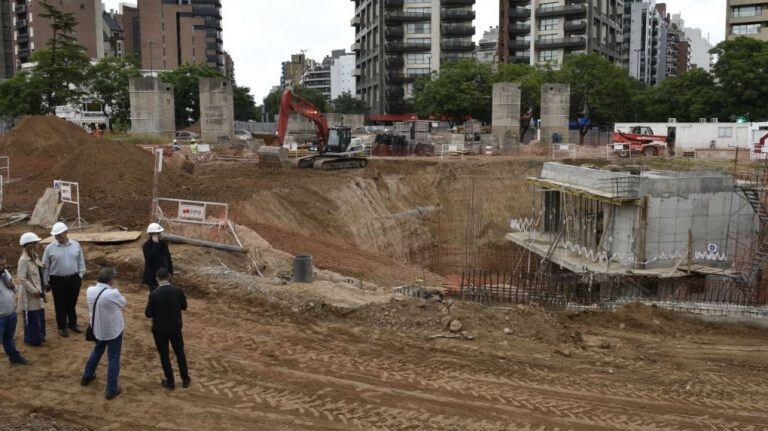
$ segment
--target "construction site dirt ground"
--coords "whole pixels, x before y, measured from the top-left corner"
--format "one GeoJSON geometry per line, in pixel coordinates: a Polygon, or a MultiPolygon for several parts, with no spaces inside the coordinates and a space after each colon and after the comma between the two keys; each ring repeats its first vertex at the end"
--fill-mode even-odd
{"type": "MultiPolygon", "coordinates": [[[[530,216],[534,203],[526,176],[536,176],[545,158],[529,156],[440,159],[375,159],[366,169],[334,172],[307,171],[291,167],[272,173],[249,163],[197,164],[192,172],[179,169],[184,160],[170,159],[162,174],[158,194],[163,197],[229,203],[230,218],[249,255],[171,244],[179,283],[191,299],[184,321],[185,341],[193,384],[169,393],[160,386],[162,373],[144,310],[148,293],[139,283],[142,269],[141,242],[113,245],[83,244],[87,260],[86,286],[92,283],[100,265],[117,267],[117,285],[128,300],[120,382],[124,392],[113,401],[104,400],[105,358],[92,385],[82,388],[78,381],[92,345],[79,336],[63,339],[55,332],[53,304],[47,305],[48,342],[41,348],[20,347],[33,364],[27,368],[0,364],[0,429],[22,430],[141,429],[208,430],[300,430],[304,429],[459,430],[757,430],[768,429],[768,330],[741,325],[712,323],[635,303],[614,311],[548,312],[535,306],[489,307],[469,302],[412,299],[395,292],[397,287],[413,285],[439,289],[470,262],[504,266],[513,254],[503,240],[511,219],[530,216]],[[313,254],[316,282],[306,285],[290,283],[292,254],[313,254]],[[454,319],[462,324],[458,333],[447,330],[454,319]]],[[[30,131],[18,131],[10,141],[0,142],[0,154],[11,154],[11,182],[5,183],[3,212],[29,211],[51,180],[81,181],[83,215],[91,231],[144,228],[150,218],[152,155],[131,145],[86,140],[74,130],[44,134],[30,121],[30,131]],[[53,148],[39,142],[54,142],[57,134],[66,137],[53,148]],[[71,141],[85,149],[69,148],[71,141]]],[[[46,229],[15,225],[0,228],[0,248],[13,268],[18,258],[18,236],[28,229],[45,236],[46,229]]],[[[167,225],[171,232],[231,242],[226,232],[167,225]]],[[[78,313],[83,324],[88,316],[82,293],[78,313]]]]}

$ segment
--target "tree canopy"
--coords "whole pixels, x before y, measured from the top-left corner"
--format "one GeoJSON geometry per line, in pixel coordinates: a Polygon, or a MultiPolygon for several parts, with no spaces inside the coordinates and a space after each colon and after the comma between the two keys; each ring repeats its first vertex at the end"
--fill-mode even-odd
{"type": "Polygon", "coordinates": [[[331,102],[331,108],[335,113],[344,114],[364,114],[367,109],[365,102],[352,96],[351,92],[345,92],[331,102]]]}
{"type": "MultiPolygon", "coordinates": [[[[325,97],[320,91],[302,86],[303,85],[295,85],[291,92],[310,102],[322,112],[327,112],[328,104],[325,97]]],[[[264,99],[264,108],[270,121],[276,117],[279,112],[280,102],[282,97],[283,89],[276,86],[264,99]]]]}
{"type": "Polygon", "coordinates": [[[234,86],[233,90],[234,108],[234,116],[236,121],[260,120],[261,116],[261,110],[256,105],[253,95],[250,94],[250,88],[241,86],[234,86]]]}
{"type": "Polygon", "coordinates": [[[768,42],[746,37],[742,37],[720,43],[710,52],[718,57],[718,62],[714,65],[713,73],[722,89],[722,102],[725,107],[725,113],[731,120],[743,115],[751,121],[764,120],[768,119],[768,84],[768,42]]]}
{"type": "Polygon", "coordinates": [[[491,115],[491,91],[494,80],[490,65],[477,62],[473,60],[463,60],[444,64],[440,71],[417,81],[414,86],[414,101],[416,110],[419,116],[426,118],[431,117],[447,117],[454,121],[461,121],[469,117],[489,122],[491,115]]]}
{"type": "Polygon", "coordinates": [[[199,120],[200,114],[199,78],[215,77],[221,77],[220,72],[207,66],[195,64],[187,63],[175,70],[161,73],[159,76],[161,80],[174,86],[175,112],[176,124],[180,127],[186,127],[195,123],[199,120]]]}
{"type": "Polygon", "coordinates": [[[88,70],[88,86],[92,97],[101,104],[104,115],[110,119],[110,127],[118,126],[124,129],[130,122],[130,106],[129,81],[131,77],[136,77],[140,75],[137,65],[130,60],[118,57],[107,57],[102,59],[88,70]]]}

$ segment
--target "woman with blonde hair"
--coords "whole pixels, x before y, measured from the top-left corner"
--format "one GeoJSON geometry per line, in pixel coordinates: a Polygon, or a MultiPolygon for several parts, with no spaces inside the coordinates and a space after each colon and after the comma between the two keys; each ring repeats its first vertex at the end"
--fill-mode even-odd
{"type": "Polygon", "coordinates": [[[21,236],[20,243],[23,249],[17,268],[17,279],[20,286],[19,293],[19,303],[24,322],[24,343],[31,346],[40,346],[45,340],[45,316],[44,312],[45,296],[42,281],[43,264],[41,262],[38,244],[41,240],[35,233],[26,233],[21,236]]]}

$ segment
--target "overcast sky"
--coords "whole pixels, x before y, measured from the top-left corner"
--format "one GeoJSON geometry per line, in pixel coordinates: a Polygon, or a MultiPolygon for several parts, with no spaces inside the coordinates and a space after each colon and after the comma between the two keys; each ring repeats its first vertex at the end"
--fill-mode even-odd
{"type": "MultiPolygon", "coordinates": [[[[354,13],[354,3],[349,0],[222,0],[223,8],[224,47],[234,58],[237,84],[250,87],[258,104],[273,86],[279,84],[282,62],[290,58],[291,54],[304,50],[310,58],[320,60],[334,49],[349,49],[354,40],[354,29],[349,25],[354,13]]],[[[714,44],[724,39],[725,23],[725,8],[723,0],[667,0],[669,13],[681,13],[688,27],[700,27],[714,44]]],[[[478,40],[489,27],[498,25],[498,0],[478,0],[476,5],[477,17],[475,23],[478,40]]],[[[119,4],[127,0],[104,0],[107,8],[117,9],[119,4]]]]}

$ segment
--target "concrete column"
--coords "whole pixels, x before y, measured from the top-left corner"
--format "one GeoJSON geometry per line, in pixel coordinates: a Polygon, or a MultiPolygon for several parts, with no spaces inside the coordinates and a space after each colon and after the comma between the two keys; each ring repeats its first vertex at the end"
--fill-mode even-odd
{"type": "Polygon", "coordinates": [[[221,78],[201,78],[199,82],[200,100],[200,116],[201,136],[202,142],[210,144],[216,144],[222,138],[232,140],[234,137],[234,120],[233,85],[229,80],[221,78]]]}
{"type": "Polygon", "coordinates": [[[175,133],[175,108],[174,89],[172,85],[163,82],[158,78],[151,77],[147,78],[130,78],[129,85],[129,91],[131,110],[131,118],[132,134],[145,134],[172,139],[175,133]]]}
{"type": "Polygon", "coordinates": [[[521,93],[519,84],[515,83],[504,82],[494,84],[493,88],[492,103],[492,133],[499,148],[504,152],[517,150],[520,140],[520,119],[521,93]]]}
{"type": "Polygon", "coordinates": [[[541,97],[541,141],[546,144],[551,144],[553,141],[553,134],[557,133],[562,137],[561,143],[569,143],[570,86],[567,84],[545,84],[542,86],[541,97]]]}

